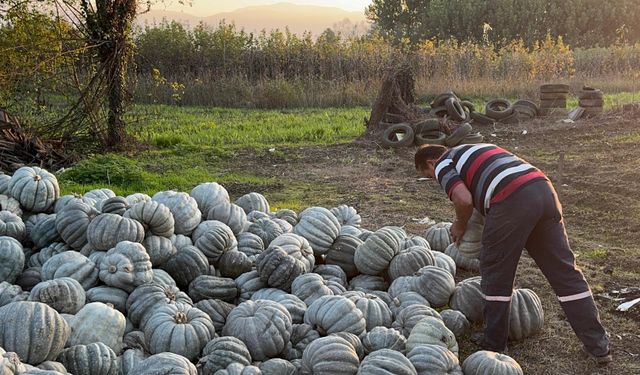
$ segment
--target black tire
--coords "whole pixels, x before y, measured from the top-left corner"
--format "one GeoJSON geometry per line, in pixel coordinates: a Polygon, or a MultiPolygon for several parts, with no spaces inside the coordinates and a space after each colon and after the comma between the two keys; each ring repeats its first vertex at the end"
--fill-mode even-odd
{"type": "Polygon", "coordinates": [[[461,101],[460,104],[465,108],[466,108],[469,113],[472,113],[476,111],[476,109],[473,103],[465,100],[466,101],[461,101]]]}
{"type": "Polygon", "coordinates": [[[605,104],[603,99],[580,99],[579,102],[579,106],[584,107],[601,107],[605,104]]]}
{"type": "Polygon", "coordinates": [[[457,96],[452,91],[448,91],[437,96],[431,103],[431,107],[433,108],[437,107],[444,106],[445,103],[447,99],[452,98],[452,97],[457,99],[457,96]]]}
{"type": "Polygon", "coordinates": [[[446,134],[442,132],[438,131],[426,131],[422,133],[416,134],[414,142],[416,146],[421,146],[426,144],[443,145],[445,144],[446,134]]]}
{"type": "Polygon", "coordinates": [[[434,118],[430,119],[423,120],[414,125],[415,133],[416,135],[424,132],[431,131],[438,131],[440,128],[440,123],[438,119],[432,119],[434,118]]]}
{"type": "Polygon", "coordinates": [[[382,139],[382,145],[385,147],[404,147],[412,145],[414,141],[415,135],[413,128],[409,124],[405,123],[399,123],[391,126],[384,131],[382,139]],[[398,137],[397,134],[403,134],[403,137],[398,137]]]}
{"type": "Polygon", "coordinates": [[[430,115],[438,117],[443,117],[448,114],[447,108],[444,106],[439,106],[437,107],[433,107],[430,112],[430,115]]]}
{"type": "Polygon", "coordinates": [[[511,115],[507,117],[500,120],[501,123],[506,124],[516,124],[520,122],[520,117],[518,112],[514,111],[511,115]]]}
{"type": "Polygon", "coordinates": [[[522,117],[523,116],[530,118],[535,118],[537,115],[537,110],[532,109],[530,106],[520,105],[513,105],[514,110],[518,115],[522,117]]]}
{"type": "Polygon", "coordinates": [[[474,133],[469,133],[461,142],[461,144],[475,144],[482,143],[484,140],[484,136],[478,132],[474,133]]]}
{"type": "Polygon", "coordinates": [[[492,118],[495,120],[500,120],[505,118],[513,114],[513,108],[508,100],[504,99],[495,99],[488,102],[486,106],[486,110],[485,111],[487,116],[492,118]]]}
{"type": "Polygon", "coordinates": [[[457,98],[449,98],[445,103],[446,109],[447,107],[447,112],[452,120],[460,122],[467,120],[467,115],[463,107],[460,102],[457,98]]]}
{"type": "Polygon", "coordinates": [[[474,124],[487,125],[491,125],[496,122],[495,121],[495,120],[479,112],[471,112],[470,115],[471,119],[473,120],[474,124]]]}
{"type": "Polygon", "coordinates": [[[569,85],[565,84],[545,84],[540,86],[540,92],[543,93],[569,93],[570,90],[569,85]]]}
{"type": "Polygon", "coordinates": [[[450,135],[445,139],[445,144],[450,147],[458,145],[472,130],[472,126],[468,123],[464,123],[450,135]]]}
{"type": "Polygon", "coordinates": [[[538,115],[539,108],[537,104],[534,102],[530,100],[525,99],[521,99],[513,103],[513,106],[526,106],[531,108],[534,112],[534,117],[538,115]]]}

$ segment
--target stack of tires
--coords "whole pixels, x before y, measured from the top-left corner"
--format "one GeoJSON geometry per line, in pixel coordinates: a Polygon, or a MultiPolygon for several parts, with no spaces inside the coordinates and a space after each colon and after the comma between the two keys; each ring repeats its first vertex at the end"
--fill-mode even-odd
{"type": "Polygon", "coordinates": [[[539,112],[538,106],[533,101],[521,99],[512,104],[506,99],[493,99],[487,103],[485,110],[486,116],[497,122],[508,124],[512,124],[530,120],[538,116],[539,112]]]}
{"type": "Polygon", "coordinates": [[[587,117],[591,117],[601,115],[603,112],[604,99],[603,92],[599,90],[586,86],[584,86],[579,96],[579,106],[584,108],[583,116],[587,117]]]}
{"type": "Polygon", "coordinates": [[[412,125],[405,123],[395,124],[388,127],[385,131],[382,138],[382,145],[386,147],[400,147],[419,146],[427,144],[432,144],[445,145],[451,147],[463,144],[472,144],[481,143],[484,139],[483,135],[478,132],[473,132],[472,126],[468,123],[463,123],[447,134],[441,130],[439,119],[427,119],[412,125]]]}
{"type": "Polygon", "coordinates": [[[461,101],[454,92],[449,91],[437,96],[431,104],[430,114],[436,117],[442,117],[446,116],[453,121],[458,122],[465,122],[471,119],[470,114],[475,111],[475,109],[472,103],[468,101],[461,101]]]}
{"type": "Polygon", "coordinates": [[[540,86],[540,115],[544,116],[559,115],[567,115],[567,98],[569,91],[569,86],[566,84],[546,84],[540,86]]]}

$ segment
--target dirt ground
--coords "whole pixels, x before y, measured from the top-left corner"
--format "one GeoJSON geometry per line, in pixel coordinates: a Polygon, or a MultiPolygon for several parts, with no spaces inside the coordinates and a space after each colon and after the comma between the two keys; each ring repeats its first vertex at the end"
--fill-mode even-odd
{"type": "MultiPolygon", "coordinates": [[[[567,124],[544,119],[518,125],[477,128],[485,135],[487,141],[507,148],[540,168],[550,177],[560,194],[571,244],[577,255],[577,260],[595,294],[628,286],[640,286],[640,156],[640,121],[626,118],[621,114],[610,114],[604,118],[567,124]],[[560,162],[560,154],[564,152],[564,163],[560,162]]],[[[451,221],[454,217],[453,207],[435,181],[418,181],[413,165],[413,150],[389,150],[352,144],[334,146],[287,149],[278,154],[257,157],[250,151],[239,154],[234,163],[254,172],[260,170],[267,176],[277,176],[285,184],[299,182],[310,183],[324,192],[316,195],[313,188],[303,192],[304,201],[328,207],[339,203],[355,206],[363,218],[363,227],[374,230],[385,225],[403,225],[410,234],[423,234],[426,227],[416,221],[426,217],[439,221],[451,221]],[[332,187],[328,191],[319,187],[332,187]]],[[[581,357],[581,345],[572,331],[550,287],[532,260],[523,255],[516,282],[518,286],[533,289],[542,299],[546,318],[543,332],[522,342],[512,342],[507,353],[520,363],[526,374],[640,374],[640,307],[629,313],[615,312],[616,303],[597,298],[602,320],[611,338],[614,362],[606,368],[598,368],[581,357]]],[[[462,359],[479,349],[466,338],[460,341],[462,359]]],[[[458,272],[457,281],[474,275],[469,272],[458,272]]]]}

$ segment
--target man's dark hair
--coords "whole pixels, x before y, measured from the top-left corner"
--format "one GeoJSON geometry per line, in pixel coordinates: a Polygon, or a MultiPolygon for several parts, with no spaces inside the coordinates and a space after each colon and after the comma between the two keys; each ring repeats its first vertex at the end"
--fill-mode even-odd
{"type": "Polygon", "coordinates": [[[415,158],[415,166],[417,170],[426,164],[427,160],[437,160],[448,150],[447,147],[440,145],[423,145],[416,151],[415,158]]]}

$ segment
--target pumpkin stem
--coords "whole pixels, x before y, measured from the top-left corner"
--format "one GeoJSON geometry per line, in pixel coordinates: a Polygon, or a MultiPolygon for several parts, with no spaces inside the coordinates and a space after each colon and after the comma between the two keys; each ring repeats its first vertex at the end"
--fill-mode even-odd
{"type": "Polygon", "coordinates": [[[180,311],[178,312],[177,312],[175,316],[175,320],[177,324],[184,324],[188,322],[187,316],[184,312],[180,311]]]}
{"type": "Polygon", "coordinates": [[[33,177],[34,181],[39,181],[41,180],[41,176],[37,175],[36,175],[33,177]]]}
{"type": "Polygon", "coordinates": [[[115,273],[117,271],[117,267],[114,265],[110,265],[108,269],[109,273],[115,273]]]}

